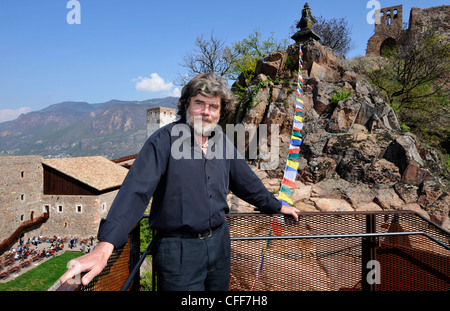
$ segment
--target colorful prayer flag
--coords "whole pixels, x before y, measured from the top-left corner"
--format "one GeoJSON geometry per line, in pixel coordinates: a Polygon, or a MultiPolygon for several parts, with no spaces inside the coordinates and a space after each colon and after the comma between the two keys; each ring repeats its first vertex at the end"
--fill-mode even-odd
{"type": "Polygon", "coordinates": [[[284,178],[293,182],[295,182],[296,177],[297,175],[297,171],[289,170],[287,167],[284,174],[284,178]]]}
{"type": "Polygon", "coordinates": [[[294,119],[295,120],[299,122],[303,122],[303,118],[300,116],[295,116],[294,119]]]}
{"type": "Polygon", "coordinates": [[[277,218],[274,217],[271,224],[272,230],[275,236],[281,236],[282,234],[282,227],[277,218]]]}
{"type": "Polygon", "coordinates": [[[302,140],[300,139],[291,139],[290,145],[291,144],[296,146],[300,146],[302,142],[302,140]]]}
{"type": "Polygon", "coordinates": [[[295,181],[291,181],[285,178],[283,178],[282,184],[285,185],[290,186],[288,187],[295,188],[296,186],[296,185],[295,181]]]}
{"type": "Polygon", "coordinates": [[[279,195],[279,199],[280,199],[288,203],[292,206],[294,205],[293,201],[285,194],[282,192],[280,192],[279,195]]]}
{"type": "Polygon", "coordinates": [[[280,191],[285,193],[286,194],[291,196],[292,194],[292,189],[289,187],[285,185],[283,185],[282,184],[281,189],[280,191]]]}
{"type": "Polygon", "coordinates": [[[298,159],[300,158],[300,154],[298,153],[289,153],[288,155],[288,159],[298,159]]]}
{"type": "Polygon", "coordinates": [[[301,138],[303,138],[303,133],[302,132],[293,130],[292,134],[295,136],[297,136],[301,138]]]}
{"type": "Polygon", "coordinates": [[[301,131],[303,127],[303,123],[299,121],[294,119],[294,123],[293,121],[294,127],[295,129],[293,130],[299,130],[301,131]]]}
{"type": "Polygon", "coordinates": [[[288,160],[286,164],[289,167],[295,170],[296,171],[297,171],[299,167],[299,163],[294,161],[290,161],[288,160]]]}

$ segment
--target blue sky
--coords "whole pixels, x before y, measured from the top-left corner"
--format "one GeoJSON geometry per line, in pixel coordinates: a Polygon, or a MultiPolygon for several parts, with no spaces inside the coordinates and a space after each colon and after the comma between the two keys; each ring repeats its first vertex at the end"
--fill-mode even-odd
{"type": "MultiPolygon", "coordinates": [[[[215,35],[230,44],[245,38],[258,26],[264,38],[273,32],[278,39],[289,38],[290,27],[300,16],[305,1],[291,0],[231,0],[223,1],[201,0],[78,0],[80,7],[80,24],[69,24],[66,19],[75,7],[71,5],[67,9],[68,0],[0,0],[0,122],[13,119],[21,113],[38,110],[63,101],[85,101],[91,103],[101,103],[112,99],[127,100],[142,100],[179,94],[179,87],[174,82],[183,69],[180,65],[182,56],[193,49],[195,38],[202,34],[208,35],[213,31],[215,35]]],[[[328,18],[346,17],[352,27],[351,35],[354,47],[348,54],[349,58],[365,54],[367,40],[373,33],[374,25],[367,23],[367,16],[373,8],[367,0],[308,0],[313,15],[328,18]]],[[[408,20],[411,7],[425,8],[447,4],[444,0],[407,0],[403,5],[404,21],[408,20]]],[[[381,7],[403,4],[400,0],[379,0],[381,7]]]]}

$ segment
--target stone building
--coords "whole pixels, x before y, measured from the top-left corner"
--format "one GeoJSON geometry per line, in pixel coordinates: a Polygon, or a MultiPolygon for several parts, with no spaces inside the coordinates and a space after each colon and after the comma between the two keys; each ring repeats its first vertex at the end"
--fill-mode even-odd
{"type": "Polygon", "coordinates": [[[22,231],[15,239],[23,236],[26,238],[39,235],[50,236],[69,237],[73,236],[84,238],[96,235],[101,218],[105,217],[128,171],[127,169],[103,157],[98,156],[73,158],[45,159],[41,156],[0,157],[0,168],[2,175],[0,183],[0,214],[2,218],[0,225],[0,243],[9,238],[23,223],[47,213],[48,218],[44,221],[22,231]]]}
{"type": "Polygon", "coordinates": [[[50,217],[42,226],[42,231],[55,235],[68,237],[73,235],[84,236],[96,235],[101,218],[105,218],[114,199],[128,171],[127,169],[103,157],[95,156],[89,157],[50,159],[43,160],[43,177],[44,183],[42,201],[43,207],[50,210],[50,217]]]}
{"type": "Polygon", "coordinates": [[[155,131],[164,126],[176,120],[176,110],[173,108],[162,107],[158,106],[158,107],[149,108],[147,111],[147,137],[150,137],[155,131]]]}
{"type": "Polygon", "coordinates": [[[450,5],[439,6],[426,9],[422,9],[415,7],[411,8],[408,26],[404,28],[403,17],[403,5],[388,7],[376,11],[376,19],[380,22],[375,24],[375,33],[368,41],[366,51],[366,55],[379,55],[384,48],[389,48],[397,45],[401,45],[407,42],[414,42],[420,34],[424,33],[429,29],[433,29],[438,33],[443,35],[448,39],[450,22],[450,5]]]}
{"type": "Polygon", "coordinates": [[[42,203],[43,187],[43,177],[42,156],[17,156],[13,157],[0,157],[0,169],[1,173],[0,184],[0,243],[7,238],[20,226],[25,222],[41,216],[44,212],[42,203]]]}
{"type": "MultiPolygon", "coordinates": [[[[132,155],[112,161],[100,156],[51,159],[44,159],[43,156],[35,155],[31,156],[22,156],[0,157],[0,169],[1,173],[0,184],[0,254],[2,245],[8,242],[17,229],[46,214],[45,220],[34,223],[24,229],[11,240],[15,242],[22,236],[26,238],[39,235],[66,237],[76,236],[85,237],[96,236],[100,220],[106,217],[110,207],[126,175],[136,156],[132,155]]],[[[158,129],[176,120],[176,110],[172,108],[160,107],[148,108],[147,115],[147,131],[148,137],[158,129]]]]}

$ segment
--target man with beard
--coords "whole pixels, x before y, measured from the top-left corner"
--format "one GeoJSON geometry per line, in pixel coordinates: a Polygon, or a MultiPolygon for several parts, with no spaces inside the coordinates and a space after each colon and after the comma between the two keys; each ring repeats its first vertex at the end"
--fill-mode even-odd
{"type": "Polygon", "coordinates": [[[211,73],[196,76],[183,88],[178,106],[179,120],[160,129],[149,137],[129,171],[111,207],[106,220],[102,221],[98,234],[99,243],[91,253],[73,260],[72,267],[59,280],[63,282],[78,273],[88,271],[81,280],[83,284],[87,284],[106,267],[107,260],[115,248],[119,248],[127,242],[128,234],[140,219],[151,198],[150,226],[156,229],[154,258],[158,290],[228,290],[230,274],[230,238],[225,216],[229,211],[226,198],[229,190],[242,199],[258,207],[261,212],[270,214],[279,213],[291,215],[298,221],[298,210],[292,207],[282,205],[264,186],[216,124],[221,120],[225,120],[234,105],[234,98],[225,80],[211,73]],[[179,157],[180,149],[173,146],[181,140],[182,154],[187,156],[179,157]],[[233,156],[224,154],[231,150],[233,156]]]}

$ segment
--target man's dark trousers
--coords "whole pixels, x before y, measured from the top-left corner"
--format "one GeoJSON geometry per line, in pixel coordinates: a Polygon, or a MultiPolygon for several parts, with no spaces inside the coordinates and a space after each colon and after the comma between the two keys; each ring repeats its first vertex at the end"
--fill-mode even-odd
{"type": "Polygon", "coordinates": [[[225,291],[229,290],[230,271],[230,239],[228,226],[226,222],[223,225],[214,231],[212,235],[200,238],[196,237],[162,236],[156,238],[157,249],[155,256],[155,266],[157,278],[157,289],[163,291],[225,291]]]}

